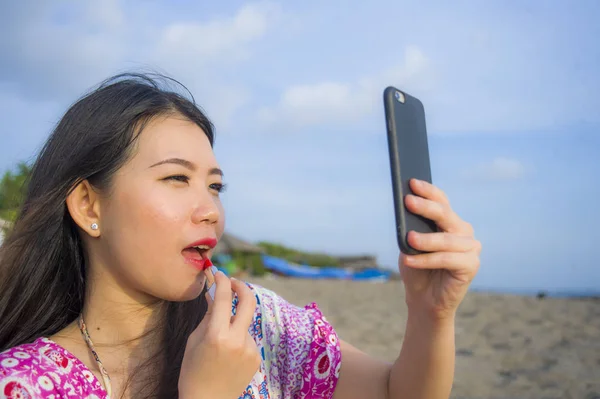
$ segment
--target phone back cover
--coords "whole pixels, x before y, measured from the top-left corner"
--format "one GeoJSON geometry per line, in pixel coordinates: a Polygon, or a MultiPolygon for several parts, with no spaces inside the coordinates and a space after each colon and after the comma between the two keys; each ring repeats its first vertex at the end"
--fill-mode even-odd
{"type": "Polygon", "coordinates": [[[412,213],[405,209],[404,198],[407,194],[414,194],[409,186],[410,179],[415,178],[432,183],[427,133],[424,108],[421,101],[393,87],[387,87],[384,92],[384,101],[387,125],[388,141],[395,207],[396,225],[399,244],[402,251],[406,253],[419,253],[406,244],[406,234],[411,230],[424,233],[437,231],[437,226],[433,221],[412,213]],[[404,94],[404,103],[400,102],[396,96],[396,91],[404,94]]]}

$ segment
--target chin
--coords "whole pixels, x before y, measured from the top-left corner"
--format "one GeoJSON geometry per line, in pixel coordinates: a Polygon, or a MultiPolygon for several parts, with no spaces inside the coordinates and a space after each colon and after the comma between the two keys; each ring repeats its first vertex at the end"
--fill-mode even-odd
{"type": "Polygon", "coordinates": [[[181,302],[190,301],[195,299],[202,294],[205,284],[205,277],[191,283],[179,283],[169,284],[169,288],[166,292],[164,286],[157,290],[158,297],[164,300],[174,302],[181,302]]]}

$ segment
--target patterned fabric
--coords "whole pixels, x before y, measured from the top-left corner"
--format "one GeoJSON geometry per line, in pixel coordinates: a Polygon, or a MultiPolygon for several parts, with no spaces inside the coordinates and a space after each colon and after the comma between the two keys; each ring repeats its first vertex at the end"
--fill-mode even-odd
{"type": "MultiPolygon", "coordinates": [[[[257,304],[252,325],[249,330],[255,341],[263,359],[259,369],[238,399],[305,399],[314,398],[327,399],[332,398],[339,376],[341,353],[337,335],[314,302],[300,308],[291,304],[273,292],[257,285],[247,284],[255,293],[257,304]]],[[[107,395],[101,383],[82,362],[59,345],[44,336],[31,343],[12,348],[0,354],[0,399],[9,398],[21,399],[36,398],[74,398],[105,399],[107,395]]],[[[237,310],[237,296],[232,305],[232,314],[237,310]]]]}

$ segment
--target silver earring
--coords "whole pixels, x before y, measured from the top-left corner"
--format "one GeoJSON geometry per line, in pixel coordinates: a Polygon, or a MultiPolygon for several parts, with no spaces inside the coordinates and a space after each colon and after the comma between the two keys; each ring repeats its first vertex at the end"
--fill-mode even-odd
{"type": "Polygon", "coordinates": [[[91,229],[94,230],[98,230],[98,224],[94,222],[94,223],[91,224],[91,229]]]}

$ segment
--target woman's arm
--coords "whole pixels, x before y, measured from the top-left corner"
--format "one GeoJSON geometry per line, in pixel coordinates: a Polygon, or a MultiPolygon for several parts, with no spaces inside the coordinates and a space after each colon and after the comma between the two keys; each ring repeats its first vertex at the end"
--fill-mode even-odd
{"type": "Polygon", "coordinates": [[[473,228],[453,211],[444,192],[428,182],[411,180],[412,193],[404,199],[408,210],[435,222],[440,231],[426,234],[409,231],[408,240],[410,246],[421,251],[418,255],[400,256],[399,267],[406,293],[405,301],[408,308],[408,318],[405,336],[400,355],[393,365],[387,365],[359,352],[345,343],[341,346],[342,356],[338,385],[334,395],[335,399],[373,398],[380,399],[446,399],[450,396],[454,375],[455,349],[455,314],[479,268],[480,242],[474,238],[473,228]]]}
{"type": "Polygon", "coordinates": [[[366,354],[346,342],[341,341],[342,360],[339,379],[333,399],[361,399],[365,398],[382,399],[446,399],[450,396],[454,373],[455,347],[454,320],[434,322],[417,316],[413,317],[409,315],[405,336],[400,354],[396,361],[392,364],[381,361],[366,354]]]}
{"type": "Polygon", "coordinates": [[[333,399],[362,399],[366,398],[379,399],[387,399],[390,380],[390,375],[393,365],[370,356],[345,341],[340,340],[341,358],[341,363],[339,377],[333,397],[333,399]]]}
{"type": "Polygon", "coordinates": [[[454,375],[455,347],[454,320],[434,322],[423,317],[413,316],[409,314],[404,341],[400,355],[392,367],[388,387],[389,399],[406,398],[411,398],[445,399],[449,398],[453,383],[454,375]]]}

